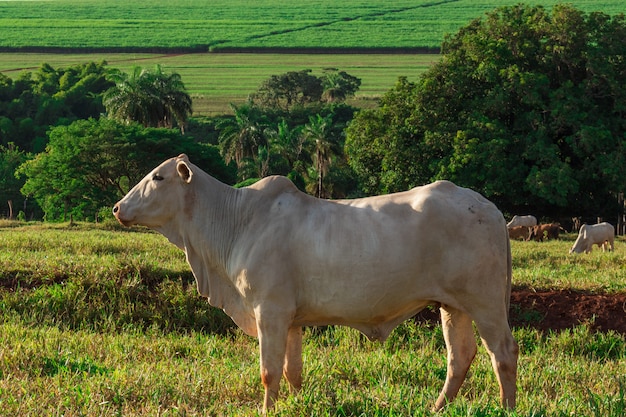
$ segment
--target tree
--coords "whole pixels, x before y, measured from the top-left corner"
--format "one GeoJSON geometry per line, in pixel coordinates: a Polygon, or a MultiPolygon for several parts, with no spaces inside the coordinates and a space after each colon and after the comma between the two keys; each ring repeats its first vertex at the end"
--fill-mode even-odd
{"type": "Polygon", "coordinates": [[[317,193],[322,192],[331,197],[336,189],[340,196],[346,196],[356,184],[348,179],[353,174],[343,160],[343,130],[353,117],[356,108],[340,102],[355,91],[360,81],[344,72],[327,69],[325,76],[335,75],[337,91],[329,103],[322,102],[323,78],[312,76],[309,69],[270,77],[245,105],[232,105],[234,116],[221,118],[215,125],[219,135],[220,150],[227,163],[234,162],[237,167],[239,181],[248,184],[252,179],[274,174],[287,175],[301,189],[317,193]],[[315,149],[315,140],[310,139],[314,134],[311,129],[321,127],[316,124],[318,119],[324,121],[323,134],[327,139],[317,143],[321,145],[331,140],[334,169],[329,171],[329,159],[315,149]],[[316,157],[316,167],[310,169],[316,157]],[[319,176],[320,168],[324,171],[319,176]]]}
{"type": "Polygon", "coordinates": [[[416,84],[408,81],[406,77],[401,77],[393,88],[382,97],[378,109],[368,109],[360,111],[346,130],[346,151],[350,165],[358,177],[363,191],[367,195],[402,191],[430,181],[433,175],[431,164],[437,157],[436,151],[429,146],[420,122],[416,117],[414,107],[409,104],[417,102],[416,91],[416,84]]]}
{"type": "Polygon", "coordinates": [[[361,84],[361,80],[345,72],[334,69],[326,69],[321,79],[324,92],[323,90],[322,98],[328,103],[343,102],[348,98],[353,96],[359,88],[361,84]]]}
{"type": "Polygon", "coordinates": [[[343,71],[333,68],[327,68],[320,78],[311,74],[311,70],[292,71],[279,75],[274,75],[262,83],[259,89],[251,96],[253,103],[261,107],[279,109],[285,112],[290,112],[295,108],[324,102],[329,103],[339,103],[354,95],[360,86],[361,80],[343,71]]]}
{"type": "Polygon", "coordinates": [[[238,106],[230,105],[234,112],[234,118],[223,119],[216,127],[221,130],[219,136],[219,140],[221,152],[227,164],[234,160],[239,172],[240,179],[246,179],[256,175],[256,169],[246,171],[244,168],[248,165],[254,165],[254,160],[259,154],[259,148],[267,146],[266,131],[266,120],[259,108],[249,103],[238,106]]]}
{"type": "Polygon", "coordinates": [[[9,210],[8,219],[14,219],[17,210],[21,210],[26,214],[27,206],[27,199],[20,192],[21,187],[24,185],[24,181],[19,179],[15,175],[16,168],[33,156],[19,150],[14,144],[10,144],[6,147],[0,145],[0,202],[6,203],[9,210]]]}
{"type": "Polygon", "coordinates": [[[303,106],[312,103],[318,103],[321,99],[323,91],[322,81],[317,77],[311,74],[311,69],[297,71],[292,71],[279,75],[272,75],[268,80],[264,81],[259,89],[252,96],[252,100],[260,106],[277,108],[287,111],[291,110],[294,106],[303,106]]]}
{"type": "Polygon", "coordinates": [[[160,127],[171,128],[177,125],[184,133],[184,127],[192,111],[192,99],[186,92],[180,75],[176,73],[168,74],[164,73],[158,64],[154,72],[136,66],[130,74],[117,71],[109,77],[115,82],[115,86],[105,92],[103,102],[110,117],[125,123],[138,122],[147,127],[160,127]]]}
{"type": "Polygon", "coordinates": [[[184,135],[184,128],[190,115],[192,114],[192,99],[186,92],[184,84],[181,77],[178,73],[166,74],[162,71],[161,67],[157,65],[153,78],[153,84],[159,96],[163,111],[162,117],[160,123],[155,127],[163,127],[172,128],[176,123],[181,129],[181,131],[184,135]]]}
{"type": "Polygon", "coordinates": [[[324,182],[325,177],[328,173],[331,164],[335,155],[340,153],[341,150],[331,133],[332,119],[330,116],[323,117],[320,115],[310,117],[308,124],[304,126],[303,133],[307,145],[311,150],[314,162],[314,168],[317,178],[317,183],[315,191],[316,196],[322,198],[328,197],[325,189],[324,182]]]}
{"type": "MultiPolygon", "coordinates": [[[[397,103],[391,107],[387,106],[356,117],[348,133],[348,143],[364,142],[362,136],[369,130],[378,136],[372,139],[382,146],[370,147],[367,160],[383,160],[383,170],[375,182],[401,188],[403,181],[387,182],[387,174],[412,172],[409,184],[414,185],[437,179],[445,178],[480,191],[505,210],[518,211],[531,209],[549,215],[553,213],[614,216],[616,194],[626,187],[626,125],[624,116],[626,108],[626,28],[623,15],[611,17],[600,13],[585,14],[570,6],[556,5],[549,14],[542,6],[533,7],[521,5],[499,8],[447,37],[442,44],[442,59],[420,77],[419,82],[391,91],[383,101],[397,103]],[[413,160],[402,152],[409,149],[415,150],[413,160]],[[414,171],[414,165],[422,165],[420,170],[414,171]],[[379,121],[377,126],[367,119],[379,121]]],[[[367,172],[357,147],[351,146],[350,160],[356,162],[355,170],[367,172]]]]}
{"type": "Polygon", "coordinates": [[[277,125],[275,130],[270,130],[269,138],[272,145],[272,149],[286,160],[289,167],[295,167],[300,160],[305,150],[304,148],[305,136],[302,134],[303,126],[290,127],[288,123],[284,118],[277,125]]]}
{"type": "Polygon", "coordinates": [[[159,128],[145,128],[138,124],[123,124],[107,118],[76,121],[68,126],[59,126],[50,131],[50,140],[46,151],[27,161],[17,169],[17,174],[27,178],[21,191],[25,195],[32,196],[44,210],[47,220],[67,219],[70,214],[76,219],[89,219],[104,206],[111,206],[148,172],[164,160],[182,153],[187,153],[194,163],[224,181],[233,183],[234,175],[224,164],[216,147],[200,144],[174,130],[159,128]]]}

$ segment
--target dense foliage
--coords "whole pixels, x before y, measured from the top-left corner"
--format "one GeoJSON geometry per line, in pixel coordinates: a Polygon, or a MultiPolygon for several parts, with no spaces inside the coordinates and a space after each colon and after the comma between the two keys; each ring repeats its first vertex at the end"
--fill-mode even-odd
{"type": "Polygon", "coordinates": [[[312,74],[311,69],[297,71],[290,71],[286,73],[272,76],[261,84],[259,89],[252,96],[252,100],[261,107],[289,111],[296,107],[304,106],[322,101],[330,103],[335,102],[342,102],[353,95],[360,88],[361,80],[345,72],[334,69],[327,69],[321,78],[312,74]]]}
{"type": "Polygon", "coordinates": [[[70,213],[74,219],[93,219],[101,209],[108,213],[111,206],[148,172],[167,158],[183,153],[193,155],[194,163],[226,182],[233,182],[233,173],[224,164],[216,147],[197,143],[190,137],[181,135],[177,130],[169,129],[145,128],[138,124],[122,124],[106,118],[77,121],[68,126],[58,126],[49,132],[50,141],[45,151],[18,167],[18,175],[27,177],[21,192],[33,197],[40,205],[49,220],[60,219],[67,220],[70,213]]]}
{"type": "Polygon", "coordinates": [[[233,162],[237,166],[239,180],[248,184],[255,179],[275,174],[288,176],[301,189],[319,197],[332,198],[344,197],[355,192],[356,184],[343,152],[345,128],[357,110],[343,102],[359,89],[360,79],[342,71],[328,69],[321,78],[311,74],[310,70],[294,71],[270,77],[252,94],[248,103],[233,107],[234,117],[224,117],[218,124],[220,149],[227,163],[233,162]]]}
{"type": "Polygon", "coordinates": [[[70,123],[75,120],[98,116],[105,111],[102,103],[101,94],[114,84],[106,79],[109,70],[104,62],[92,63],[71,66],[65,69],[60,68],[56,69],[45,63],[35,72],[23,72],[15,81],[0,72],[0,144],[7,147],[11,142],[22,150],[29,152],[42,152],[47,142],[46,134],[50,126],[70,123]]]}
{"type": "Polygon", "coordinates": [[[617,194],[626,189],[626,27],[623,15],[612,17],[599,12],[586,14],[569,6],[557,6],[550,14],[542,7],[517,6],[499,9],[472,22],[454,35],[447,37],[442,46],[443,58],[413,84],[403,78],[383,99],[379,109],[361,112],[348,130],[347,149],[352,166],[359,174],[368,193],[395,191],[443,178],[480,191],[506,210],[519,212],[531,208],[538,213],[613,216],[617,213],[617,194]]]}

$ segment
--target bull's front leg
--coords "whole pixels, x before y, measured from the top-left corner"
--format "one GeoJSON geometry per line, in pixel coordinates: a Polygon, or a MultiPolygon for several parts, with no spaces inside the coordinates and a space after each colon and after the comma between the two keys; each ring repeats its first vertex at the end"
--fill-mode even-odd
{"type": "Polygon", "coordinates": [[[285,363],[285,358],[289,329],[289,325],[284,314],[278,314],[275,312],[265,312],[261,309],[255,311],[257,319],[257,329],[259,341],[260,353],[260,373],[265,392],[263,408],[263,413],[266,414],[268,410],[272,409],[278,396],[280,381],[285,363]]]}

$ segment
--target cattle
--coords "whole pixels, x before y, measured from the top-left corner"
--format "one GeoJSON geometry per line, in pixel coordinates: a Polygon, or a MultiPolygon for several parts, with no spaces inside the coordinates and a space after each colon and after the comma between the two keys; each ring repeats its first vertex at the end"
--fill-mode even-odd
{"type": "Polygon", "coordinates": [[[521,238],[523,240],[528,240],[529,234],[530,232],[529,227],[525,226],[515,226],[511,227],[507,227],[510,240],[511,239],[517,239],[521,238]]]}
{"type": "Polygon", "coordinates": [[[536,241],[542,241],[545,239],[558,239],[560,233],[561,227],[559,223],[551,223],[547,224],[543,224],[537,225],[531,228],[529,233],[528,240],[534,239],[536,241]]]}
{"type": "Polygon", "coordinates": [[[442,181],[394,194],[348,200],[324,200],[302,193],[286,177],[272,176],[240,189],[223,184],[193,164],[183,154],[165,161],[148,174],[114,206],[113,213],[122,226],[143,225],[162,233],[172,243],[184,251],[195,278],[199,295],[207,297],[210,304],[224,310],[243,331],[259,340],[261,380],[265,389],[263,413],[273,408],[278,395],[281,376],[285,376],[291,390],[296,391],[302,386],[302,326],[345,325],[358,329],[371,340],[385,340],[395,327],[429,305],[439,306],[445,343],[448,351],[446,380],[433,408],[439,410],[455,398],[477,351],[473,322],[489,355],[499,384],[501,404],[515,408],[518,347],[512,335],[508,321],[511,281],[511,251],[504,218],[496,206],[476,192],[442,181]]]}
{"type": "Polygon", "coordinates": [[[613,226],[606,222],[592,225],[583,224],[580,228],[578,236],[569,252],[570,253],[590,253],[594,244],[598,245],[604,251],[610,246],[610,251],[614,250],[614,241],[615,231],[613,226]]]}
{"type": "Polygon", "coordinates": [[[510,222],[507,225],[509,228],[517,226],[523,226],[532,227],[536,225],[537,225],[537,218],[531,215],[526,215],[522,216],[514,215],[510,222]]]}

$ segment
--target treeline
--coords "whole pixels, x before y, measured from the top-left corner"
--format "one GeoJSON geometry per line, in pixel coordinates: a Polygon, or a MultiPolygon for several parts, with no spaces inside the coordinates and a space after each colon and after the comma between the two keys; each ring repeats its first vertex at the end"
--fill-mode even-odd
{"type": "Polygon", "coordinates": [[[304,54],[308,55],[315,54],[439,54],[441,49],[434,47],[237,47],[213,45],[196,45],[187,47],[131,47],[127,46],[121,47],[40,47],[33,46],[13,47],[0,47],[0,53],[51,53],[66,54],[81,53],[85,54],[118,53],[179,54],[208,53],[239,53],[262,54],[304,54]]]}
{"type": "Polygon", "coordinates": [[[612,219],[619,213],[618,195],[626,189],[626,26],[623,15],[586,14],[567,5],[555,6],[549,14],[544,8],[520,5],[498,9],[474,21],[442,42],[442,60],[412,84],[403,77],[381,100],[377,109],[359,110],[344,103],[359,88],[360,80],[338,69],[329,69],[319,78],[305,70],[276,75],[265,81],[244,105],[233,106],[233,115],[206,119],[190,118],[191,108],[185,108],[184,84],[175,75],[140,69],[125,75],[99,62],[58,70],[45,65],[34,73],[23,73],[16,81],[0,74],[0,166],[5,174],[0,185],[0,200],[12,202],[21,216],[57,220],[73,215],[75,219],[91,219],[98,212],[104,213],[124,192],[163,159],[185,152],[201,167],[224,182],[246,184],[271,174],[287,175],[304,191],[326,198],[343,198],[398,191],[443,178],[474,189],[492,199],[506,213],[530,212],[547,216],[599,216],[612,219]],[[172,97],[183,100],[173,106],[172,97]]]}

